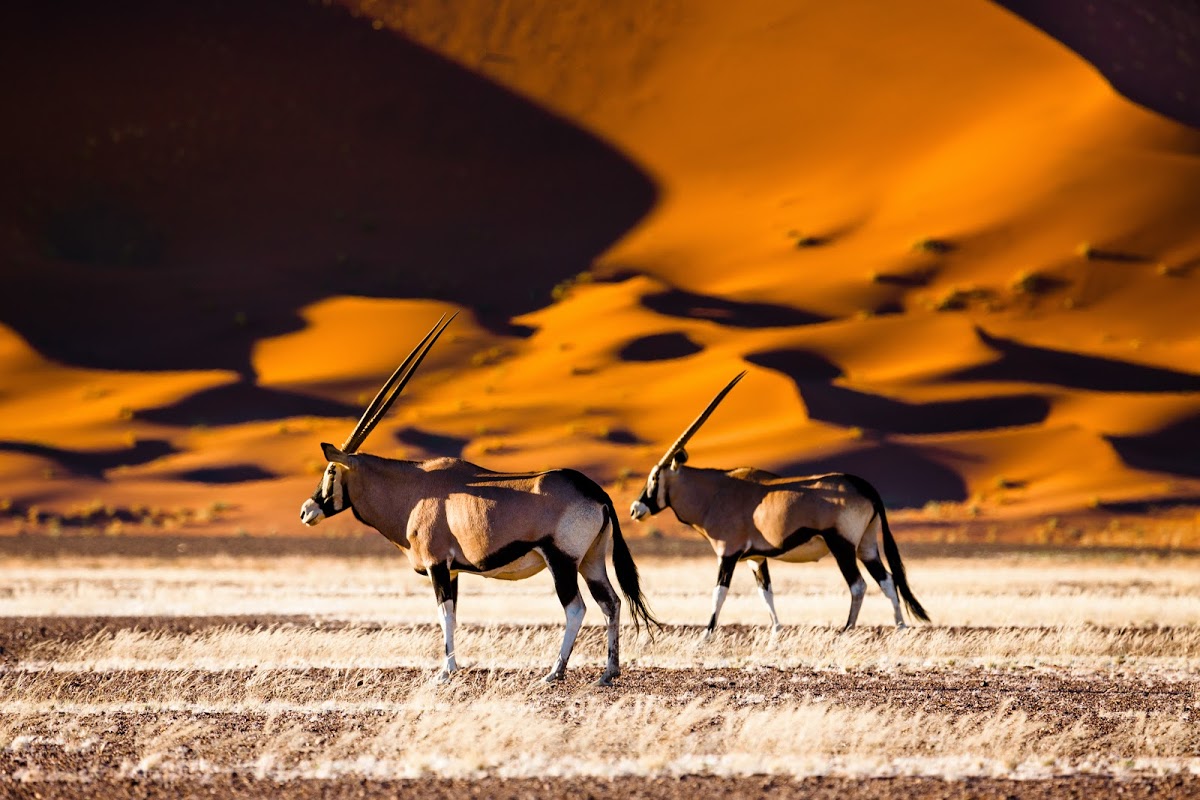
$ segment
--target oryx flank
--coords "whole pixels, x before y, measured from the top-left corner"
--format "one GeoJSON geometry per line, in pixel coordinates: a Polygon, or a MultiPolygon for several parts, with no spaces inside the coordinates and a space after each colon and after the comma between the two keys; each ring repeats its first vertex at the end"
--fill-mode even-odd
{"type": "Polygon", "coordinates": [[[831,551],[851,591],[851,605],[845,629],[855,626],[866,586],[857,565],[859,558],[893,604],[897,628],[906,627],[896,589],[915,618],[928,621],[928,616],[908,586],[898,549],[888,525],[884,505],[876,489],[863,478],[847,474],[831,474],[787,479],[762,470],[745,467],[727,471],[687,467],[685,445],[744,374],[735,377],[678,438],[649,473],[644,490],[631,507],[631,516],[637,521],[670,507],[680,521],[693,527],[708,539],[719,560],[717,585],[714,591],[712,614],[704,636],[709,637],[715,628],[737,562],[749,560],[775,629],[780,627],[774,604],[767,559],[795,562],[816,561],[831,551]],[[893,576],[883,567],[878,548],[879,534],[893,576]]]}
{"type": "Polygon", "coordinates": [[[615,573],[629,604],[636,631],[641,622],[656,624],[640,590],[637,569],[621,534],[617,515],[605,490],[579,472],[567,468],[535,473],[498,473],[453,457],[418,462],[389,459],[355,452],[385,414],[449,321],[439,322],[384,384],[341,449],[325,442],[321,446],[329,463],[315,494],[301,506],[301,521],[310,526],[349,508],[359,520],[379,531],[405,553],[414,569],[432,580],[445,640],[445,662],[439,678],[446,680],[457,667],[453,642],[459,573],[470,573],[507,580],[520,580],[549,568],[566,616],[566,629],[559,655],[546,681],[562,678],[586,610],[577,582],[580,572],[607,620],[608,661],[599,683],[607,686],[619,673],[619,628],[621,603],[609,580],[605,557],[611,539],[615,573]]]}

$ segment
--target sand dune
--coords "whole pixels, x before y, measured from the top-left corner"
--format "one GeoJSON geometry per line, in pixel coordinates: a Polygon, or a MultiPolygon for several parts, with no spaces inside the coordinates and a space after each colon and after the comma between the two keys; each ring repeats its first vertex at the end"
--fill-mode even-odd
{"type": "MultiPolygon", "coordinates": [[[[321,440],[340,442],[377,385],[442,312],[461,314],[367,449],[394,457],[454,454],[501,469],[580,468],[609,485],[620,506],[674,435],[736,371],[750,372],[689,448],[695,464],[794,471],[851,470],[871,479],[894,507],[998,518],[1124,502],[1173,503],[1200,499],[1200,322],[1200,132],[1119,96],[1091,64],[1020,17],[988,2],[885,3],[555,2],[521,4],[358,1],[321,7],[277,0],[250,12],[217,4],[170,10],[137,1],[60,24],[53,11],[7,10],[8,26],[48,54],[46,69],[5,90],[28,113],[3,132],[8,226],[2,245],[11,285],[0,305],[0,470],[9,504],[6,530],[83,504],[188,509],[172,518],[186,530],[300,532],[294,509],[313,487],[321,440]],[[70,88],[80,69],[91,75],[89,86],[70,88]],[[131,80],[152,63],[156,81],[131,80]]],[[[12,41],[0,61],[9,66],[32,45],[12,41]]]]}

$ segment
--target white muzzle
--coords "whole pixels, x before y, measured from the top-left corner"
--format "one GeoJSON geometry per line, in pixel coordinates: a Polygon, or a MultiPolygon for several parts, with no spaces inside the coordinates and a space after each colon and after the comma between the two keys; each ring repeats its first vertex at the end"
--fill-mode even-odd
{"type": "Polygon", "coordinates": [[[633,520],[639,521],[650,514],[649,508],[646,505],[639,501],[635,501],[631,506],[630,513],[633,520]]]}
{"type": "Polygon", "coordinates": [[[320,507],[313,499],[310,498],[305,501],[301,508],[301,522],[307,526],[314,526],[324,518],[324,513],[320,507]]]}

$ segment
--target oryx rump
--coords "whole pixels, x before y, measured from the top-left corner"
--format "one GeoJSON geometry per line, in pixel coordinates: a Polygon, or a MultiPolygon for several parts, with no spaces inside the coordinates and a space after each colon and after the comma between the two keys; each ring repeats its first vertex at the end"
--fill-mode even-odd
{"type": "Polygon", "coordinates": [[[382,387],[341,449],[323,442],[321,446],[329,463],[315,494],[301,506],[301,520],[310,526],[349,507],[359,520],[379,531],[405,553],[414,569],[432,580],[445,640],[444,680],[457,668],[453,641],[459,573],[517,581],[549,567],[566,616],[566,630],[558,657],[546,680],[562,678],[586,609],[577,583],[580,572],[607,620],[608,661],[600,683],[606,684],[619,674],[619,639],[620,601],[609,580],[605,560],[610,540],[618,583],[629,602],[635,629],[643,622],[656,624],[642,596],[637,570],[623,538],[612,502],[603,489],[578,471],[564,469],[533,473],[498,473],[452,457],[419,462],[390,459],[354,452],[390,407],[449,321],[438,323],[382,387]]]}
{"type": "Polygon", "coordinates": [[[685,445],[744,374],[735,377],[681,435],[649,473],[643,492],[630,509],[635,521],[670,507],[680,521],[696,529],[710,541],[720,565],[706,637],[714,631],[737,562],[749,560],[775,629],[779,627],[766,559],[794,562],[815,561],[831,552],[850,588],[851,604],[845,629],[855,626],[866,585],[856,563],[861,560],[893,605],[896,626],[905,627],[900,598],[916,618],[928,621],[928,616],[909,588],[898,549],[889,527],[882,498],[872,485],[860,477],[841,473],[793,478],[780,477],[766,471],[745,467],[727,471],[688,467],[685,445]],[[879,554],[880,538],[892,575],[885,568],[879,554]]]}

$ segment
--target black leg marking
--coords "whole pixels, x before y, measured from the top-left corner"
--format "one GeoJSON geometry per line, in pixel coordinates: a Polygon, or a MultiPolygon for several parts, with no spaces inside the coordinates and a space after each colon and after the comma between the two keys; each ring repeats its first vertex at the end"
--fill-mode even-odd
{"type": "Polygon", "coordinates": [[[765,560],[757,564],[754,570],[755,579],[760,589],[764,591],[771,591],[771,581],[767,562],[765,560]]]}
{"type": "Polygon", "coordinates": [[[618,607],[619,600],[615,592],[608,583],[597,581],[585,580],[590,592],[603,612],[607,616],[612,616],[612,612],[618,607]]]}
{"type": "Polygon", "coordinates": [[[858,566],[856,549],[855,545],[836,534],[830,534],[824,537],[826,544],[834,556],[850,590],[851,598],[850,610],[846,624],[842,630],[849,630],[855,626],[865,590],[865,584],[858,566]]]}
{"type": "Polygon", "coordinates": [[[578,582],[578,566],[575,561],[552,545],[545,545],[541,549],[554,581],[557,594],[561,604],[566,607],[579,595],[578,582]]]}
{"type": "Polygon", "coordinates": [[[439,606],[448,600],[454,600],[456,593],[456,579],[451,578],[449,568],[446,564],[440,563],[432,566],[427,570],[432,581],[437,602],[439,606]]]}
{"type": "MultiPolygon", "coordinates": [[[[721,557],[719,563],[717,582],[718,590],[722,588],[728,590],[731,583],[734,571],[741,554],[734,554],[721,557]]],[[[719,608],[723,600],[723,596],[718,597],[714,595],[714,610],[707,627],[707,631],[710,635],[717,627],[719,608]]]]}
{"type": "Polygon", "coordinates": [[[868,572],[877,583],[881,583],[889,577],[885,567],[877,555],[874,559],[863,562],[868,572]]]}
{"type": "Polygon", "coordinates": [[[861,581],[861,573],[858,567],[855,549],[853,545],[834,532],[823,537],[827,546],[832,554],[848,585],[852,585],[857,581],[861,581]]]}
{"type": "Polygon", "coordinates": [[[734,571],[741,554],[730,555],[720,558],[717,585],[727,588],[730,586],[734,571]]]}

